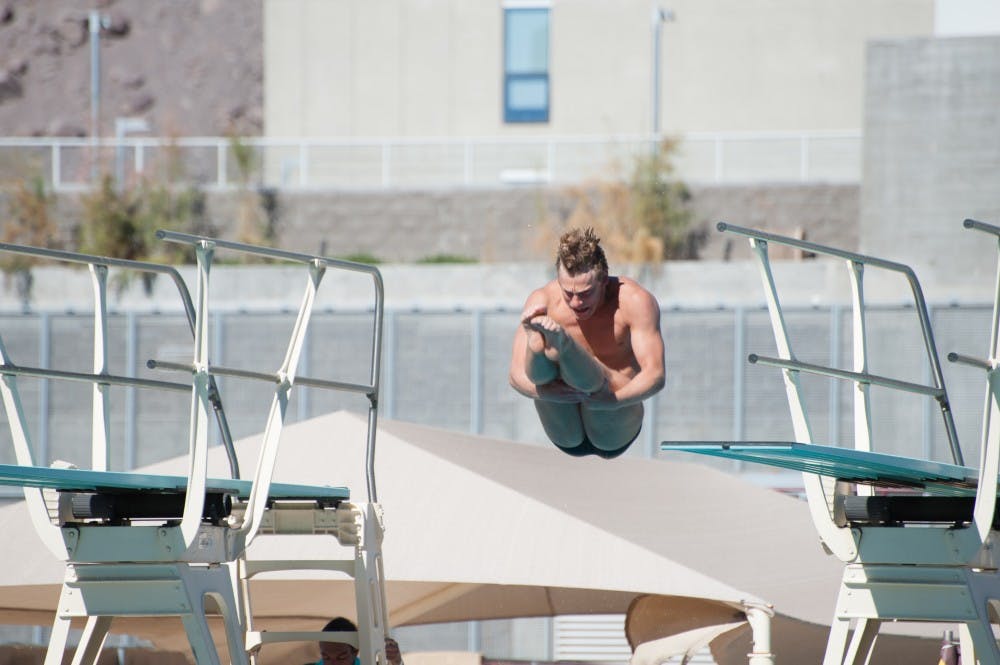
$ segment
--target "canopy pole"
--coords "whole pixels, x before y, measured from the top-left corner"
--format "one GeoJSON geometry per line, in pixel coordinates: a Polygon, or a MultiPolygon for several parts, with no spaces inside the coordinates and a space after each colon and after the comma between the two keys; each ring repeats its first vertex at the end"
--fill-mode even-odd
{"type": "Polygon", "coordinates": [[[774,613],[773,606],[764,603],[744,601],[744,609],[752,631],[753,651],[748,654],[748,665],[775,665],[774,655],[771,651],[771,618],[774,613]]]}

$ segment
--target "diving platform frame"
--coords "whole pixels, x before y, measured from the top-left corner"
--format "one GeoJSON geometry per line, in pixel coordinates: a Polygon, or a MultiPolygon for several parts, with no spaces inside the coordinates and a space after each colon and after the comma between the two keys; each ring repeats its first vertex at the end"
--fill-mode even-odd
{"type": "MultiPolygon", "coordinates": [[[[759,230],[719,222],[718,230],[747,238],[758,264],[778,357],[750,354],[749,363],[777,368],[782,374],[795,441],[667,441],[660,446],[663,451],[683,451],[801,471],[811,518],[825,548],[845,564],[823,665],[852,665],[870,662],[881,625],[896,621],[959,623],[963,663],[1000,664],[1000,653],[994,631],[1000,612],[1000,568],[997,488],[1000,457],[1000,267],[997,276],[989,345],[984,359],[952,352],[947,359],[986,372],[980,460],[976,466],[967,465],[960,447],[927,304],[915,272],[906,265],[759,230]],[[783,245],[844,261],[850,279],[853,336],[852,367],[848,369],[804,362],[796,357],[769,258],[768,245],[783,245]],[[908,282],[923,342],[930,381],[919,383],[870,372],[864,277],[866,269],[894,273],[908,282]],[[925,397],[935,401],[951,459],[945,462],[881,453],[872,437],[872,386],[925,397]],[[824,376],[851,383],[854,400],[853,448],[821,444],[815,440],[800,379],[802,373],[824,376]]],[[[969,219],[963,227],[1000,239],[1000,227],[969,219]]]]}
{"type": "Polygon", "coordinates": [[[230,664],[250,665],[265,644],[283,641],[338,641],[357,646],[363,665],[385,665],[386,608],[382,554],[383,520],[375,483],[375,454],[384,295],[380,271],[371,265],[162,230],[158,239],[192,249],[197,261],[195,297],[177,269],[169,265],[1,243],[0,251],[19,255],[35,262],[56,262],[87,266],[94,291],[93,371],[72,371],[18,364],[9,353],[0,330],[0,394],[10,430],[16,464],[0,465],[0,484],[21,487],[34,528],[47,548],[66,565],[45,664],[61,664],[73,620],[86,620],[73,660],[74,665],[95,665],[115,616],[179,616],[198,665],[219,665],[222,661],[209,625],[207,606],[214,606],[222,621],[230,664]],[[219,250],[300,267],[306,286],[280,366],[267,370],[216,366],[209,361],[209,278],[214,256],[219,250]],[[353,501],[350,488],[271,482],[289,400],[295,385],[357,393],[369,400],[365,463],[366,501],[353,501]],[[182,377],[164,381],[110,373],[108,270],[167,276],[174,284],[191,332],[191,362],[180,363],[150,358],[146,366],[182,377]],[[329,378],[298,376],[298,367],[317,294],[328,268],[370,275],[373,284],[372,347],[368,382],[357,384],[329,378]],[[358,633],[270,633],[254,629],[249,579],[261,572],[308,566],[339,571],[354,579],[358,633]],[[190,394],[187,474],[174,476],[111,469],[111,425],[110,390],[112,386],[190,394]],[[90,383],[92,408],[89,470],[67,465],[39,466],[17,384],[25,379],[90,383]],[[217,379],[226,375],[267,382],[275,386],[263,425],[263,442],[251,477],[242,478],[217,379]],[[246,562],[246,547],[263,533],[315,534],[352,549],[354,556],[343,560],[246,562]],[[213,426],[227,452],[229,477],[208,478],[207,455],[213,426]]]}

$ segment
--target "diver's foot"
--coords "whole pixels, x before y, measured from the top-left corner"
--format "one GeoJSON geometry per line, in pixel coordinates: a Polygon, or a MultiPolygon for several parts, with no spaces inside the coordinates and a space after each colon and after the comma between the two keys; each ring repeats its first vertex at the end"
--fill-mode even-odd
{"type": "MultiPolygon", "coordinates": [[[[558,362],[560,352],[570,340],[563,327],[547,316],[539,316],[534,318],[528,323],[529,333],[533,331],[537,335],[542,338],[543,348],[537,352],[542,352],[551,362],[558,362]]],[[[531,348],[531,341],[529,337],[529,348],[531,348]]]]}

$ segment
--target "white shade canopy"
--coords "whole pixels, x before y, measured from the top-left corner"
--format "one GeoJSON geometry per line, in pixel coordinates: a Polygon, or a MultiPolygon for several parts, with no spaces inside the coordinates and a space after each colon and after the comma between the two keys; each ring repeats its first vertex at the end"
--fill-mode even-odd
{"type": "MultiPolygon", "coordinates": [[[[824,554],[814,532],[805,503],[699,464],[671,460],[572,458],[551,447],[527,445],[405,423],[385,421],[379,424],[376,455],[377,489],[385,515],[384,556],[390,625],[564,614],[625,613],[635,597],[648,594],[705,599],[738,610],[744,601],[769,603],[792,624],[811,625],[821,648],[841,573],[841,562],[824,554]]],[[[364,501],[365,418],[341,411],[287,426],[275,473],[275,481],[349,486],[354,501],[364,501]]],[[[6,534],[0,569],[0,623],[48,623],[56,603],[64,567],[37,540],[21,502],[0,509],[0,533],[6,534]]],[[[318,630],[332,615],[354,616],[352,583],[328,573],[287,572],[254,581],[252,599],[258,630],[318,630]]],[[[323,558],[340,549],[333,537],[260,536],[250,548],[250,558],[323,558]]],[[[180,621],[116,620],[112,631],[142,635],[174,649],[185,648],[180,621]]],[[[253,469],[261,436],[237,442],[242,469],[253,469]]],[[[210,475],[226,475],[227,464],[222,447],[210,450],[210,475]]],[[[157,473],[183,471],[186,460],[180,457],[142,469],[157,473]]]]}

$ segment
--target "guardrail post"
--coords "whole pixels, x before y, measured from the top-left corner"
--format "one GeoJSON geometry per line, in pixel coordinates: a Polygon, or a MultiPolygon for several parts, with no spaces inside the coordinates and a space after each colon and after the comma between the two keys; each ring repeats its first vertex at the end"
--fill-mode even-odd
{"type": "Polygon", "coordinates": [[[52,144],[51,149],[52,171],[52,184],[53,190],[57,190],[61,185],[61,158],[60,143],[57,141],[52,144]]]}
{"type": "Polygon", "coordinates": [[[306,142],[301,142],[299,145],[299,185],[304,188],[308,186],[309,182],[309,150],[306,142]]]}
{"type": "Polygon", "coordinates": [[[396,382],[396,333],[397,311],[386,311],[385,315],[383,345],[383,369],[385,380],[383,385],[381,397],[382,407],[381,411],[389,420],[396,416],[395,394],[396,382]]]}
{"type": "Polygon", "coordinates": [[[381,148],[381,172],[382,188],[388,188],[390,184],[390,162],[391,154],[389,141],[382,141],[381,148]]]}
{"type": "Polygon", "coordinates": [[[723,139],[717,135],[714,140],[714,179],[716,183],[722,182],[724,177],[724,148],[723,139]]]}
{"type": "Polygon", "coordinates": [[[483,313],[481,309],[477,308],[472,311],[471,318],[471,329],[470,398],[470,431],[474,434],[481,434],[483,430],[483,413],[482,366],[483,362],[482,343],[482,327],[483,313]]]}
{"type": "MultiPolygon", "coordinates": [[[[746,358],[745,345],[745,309],[741,306],[736,306],[733,311],[733,331],[734,335],[733,348],[733,425],[732,436],[735,441],[743,440],[745,435],[745,394],[744,390],[746,358]]],[[[737,468],[741,468],[742,463],[737,462],[737,468]]]]}
{"type": "MultiPolygon", "coordinates": [[[[123,469],[128,470],[135,468],[136,461],[137,425],[138,420],[136,390],[135,386],[127,386],[125,392],[125,426],[124,430],[125,438],[123,469]]],[[[126,316],[126,371],[128,376],[136,377],[138,366],[138,339],[137,312],[129,311],[126,316]]]]}
{"type": "MultiPolygon", "coordinates": [[[[836,378],[829,378],[830,393],[828,399],[828,407],[829,411],[828,418],[828,440],[831,445],[839,445],[840,435],[840,402],[839,397],[840,385],[836,378]]],[[[828,353],[829,365],[833,367],[839,366],[840,357],[840,334],[841,308],[840,304],[832,304],[830,308],[830,335],[828,353]]]]}
{"type": "MultiPolygon", "coordinates": [[[[50,430],[49,426],[51,386],[50,382],[46,377],[40,380],[39,395],[39,424],[38,453],[36,464],[43,466],[48,466],[50,462],[50,430]]],[[[39,346],[39,366],[46,369],[50,368],[52,348],[52,329],[51,314],[41,312],[39,322],[40,333],[39,346]]]]}
{"type": "Polygon", "coordinates": [[[800,166],[799,173],[800,181],[804,182],[808,180],[809,167],[808,169],[809,153],[809,140],[807,135],[804,134],[800,136],[800,166]]]}
{"type": "Polygon", "coordinates": [[[464,158],[463,169],[463,184],[467,186],[471,183],[472,170],[473,148],[471,141],[467,138],[463,143],[464,148],[463,153],[464,158]]]}
{"type": "Polygon", "coordinates": [[[217,185],[220,189],[227,185],[227,155],[226,146],[222,141],[218,141],[216,150],[217,156],[217,185]]]}
{"type": "MultiPolygon", "coordinates": [[[[211,332],[212,337],[210,354],[216,365],[224,365],[226,361],[225,350],[226,331],[228,320],[226,313],[221,311],[216,311],[212,313],[211,332]]],[[[209,445],[215,446],[223,443],[221,434],[218,428],[211,428],[209,445]]],[[[216,376],[215,380],[217,389],[222,392],[221,386],[225,381],[225,376],[216,376]]],[[[234,477],[239,477],[234,472],[234,477]]]]}

